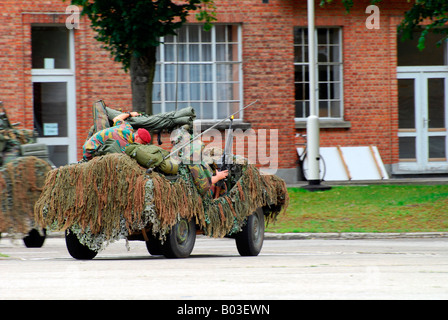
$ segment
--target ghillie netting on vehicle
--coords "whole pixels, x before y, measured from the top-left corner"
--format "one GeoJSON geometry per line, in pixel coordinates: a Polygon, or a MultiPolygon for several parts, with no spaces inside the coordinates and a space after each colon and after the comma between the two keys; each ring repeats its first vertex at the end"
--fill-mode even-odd
{"type": "Polygon", "coordinates": [[[51,170],[51,166],[45,161],[33,156],[20,157],[10,161],[0,169],[0,232],[21,233],[28,233],[34,225],[34,205],[41,193],[45,180],[46,174],[51,170]]]}
{"type": "Polygon", "coordinates": [[[80,242],[86,245],[92,250],[100,251],[106,243],[122,239],[147,227],[152,230],[152,234],[163,240],[170,229],[181,218],[194,219],[207,236],[220,237],[240,230],[244,224],[245,218],[259,207],[269,208],[265,213],[268,221],[273,221],[281,211],[286,208],[289,200],[284,181],[275,176],[262,176],[255,167],[248,165],[243,166],[241,178],[227,195],[213,200],[209,196],[201,197],[197,191],[187,167],[183,165],[179,166],[178,178],[174,181],[155,171],[148,173],[135,160],[124,154],[110,154],[95,158],[88,162],[66,166],[50,171],[40,198],[35,205],[35,220],[43,227],[55,232],[69,229],[77,235],[80,242]]]}
{"type": "Polygon", "coordinates": [[[22,145],[35,142],[34,134],[33,130],[23,129],[8,128],[6,129],[0,129],[0,165],[4,165],[20,156],[20,145],[22,145]]]}

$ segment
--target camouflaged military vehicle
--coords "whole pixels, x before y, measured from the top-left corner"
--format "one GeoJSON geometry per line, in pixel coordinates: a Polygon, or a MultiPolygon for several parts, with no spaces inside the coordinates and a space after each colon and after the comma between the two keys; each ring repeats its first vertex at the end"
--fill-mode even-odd
{"type": "Polygon", "coordinates": [[[52,169],[48,159],[48,150],[46,145],[35,143],[35,136],[33,130],[21,129],[17,129],[18,123],[14,124],[10,123],[8,116],[2,102],[0,102],[0,232],[11,234],[15,237],[17,236],[26,235],[23,239],[26,247],[41,247],[45,240],[46,234],[45,229],[41,230],[35,226],[33,210],[35,201],[39,198],[45,179],[46,173],[52,169]]]}
{"type": "MultiPolygon", "coordinates": [[[[215,196],[197,178],[208,169],[204,160],[197,162],[188,162],[189,156],[173,164],[165,163],[173,160],[165,150],[153,145],[143,145],[141,149],[152,149],[140,151],[126,147],[126,153],[110,151],[89,160],[54,169],[48,174],[41,196],[35,206],[35,220],[41,227],[54,231],[65,231],[67,249],[71,256],[77,259],[93,259],[108,243],[122,239],[145,241],[149,254],[162,255],[169,258],[186,258],[192,253],[197,233],[216,238],[225,237],[235,238],[237,250],[242,256],[257,256],[263,245],[265,223],[275,220],[276,216],[287,207],[289,199],[284,181],[274,175],[262,175],[257,168],[240,157],[232,156],[233,163],[228,167],[230,173],[224,191],[215,196]]],[[[160,127],[154,130],[153,118],[168,122],[162,126],[168,131],[191,124],[195,117],[192,107],[175,112],[153,116],[134,117],[128,120],[134,129],[143,127],[152,132],[160,132],[160,127]]],[[[93,106],[94,125],[89,135],[103,128],[107,128],[118,112],[105,106],[101,100],[93,106]]],[[[182,149],[183,156],[190,153],[182,149]]]]}

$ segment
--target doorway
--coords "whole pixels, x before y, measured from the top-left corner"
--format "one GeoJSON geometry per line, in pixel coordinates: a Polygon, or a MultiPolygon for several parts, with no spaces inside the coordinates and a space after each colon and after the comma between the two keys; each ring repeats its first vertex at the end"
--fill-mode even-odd
{"type": "Polygon", "coordinates": [[[76,141],[76,98],[75,75],[74,42],[73,30],[68,30],[65,26],[57,25],[35,25],[31,27],[32,53],[32,75],[33,97],[34,128],[38,135],[37,141],[48,146],[50,160],[57,166],[77,162],[76,141]]]}
{"type": "Polygon", "coordinates": [[[447,134],[448,96],[447,92],[448,86],[448,70],[443,72],[433,67],[408,67],[398,72],[399,127],[398,131],[399,145],[399,158],[398,171],[411,173],[448,173],[448,144],[447,134]]]}

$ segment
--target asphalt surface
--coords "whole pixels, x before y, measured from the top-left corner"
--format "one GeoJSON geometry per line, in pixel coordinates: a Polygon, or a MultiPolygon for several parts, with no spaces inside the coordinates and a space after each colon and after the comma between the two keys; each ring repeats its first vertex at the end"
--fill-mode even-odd
{"type": "Polygon", "coordinates": [[[72,259],[66,249],[64,239],[59,236],[47,238],[43,247],[35,249],[26,248],[21,240],[0,239],[0,300],[21,299],[98,299],[205,300],[209,299],[252,300],[267,300],[374,299],[430,299],[448,299],[448,237],[440,235],[418,237],[403,235],[393,238],[385,237],[372,239],[303,239],[275,240],[268,234],[261,253],[256,257],[240,257],[232,239],[215,239],[199,236],[191,256],[186,259],[167,259],[161,256],[150,256],[143,242],[137,241],[128,242],[131,250],[127,251],[125,240],[111,244],[93,260],[83,261],[72,259]]]}

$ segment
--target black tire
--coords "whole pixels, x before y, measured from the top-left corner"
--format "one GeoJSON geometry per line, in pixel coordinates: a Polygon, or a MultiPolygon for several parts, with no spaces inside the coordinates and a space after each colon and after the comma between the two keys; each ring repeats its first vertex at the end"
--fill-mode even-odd
{"type": "Polygon", "coordinates": [[[46,231],[47,230],[43,229],[43,235],[40,234],[38,230],[34,229],[32,229],[28,234],[28,235],[23,238],[24,243],[27,248],[38,248],[42,247],[46,238],[46,231]]]}
{"type": "Polygon", "coordinates": [[[152,255],[163,255],[163,251],[161,241],[157,238],[152,235],[148,235],[149,240],[147,241],[145,241],[148,252],[152,255]]]}
{"type": "Polygon", "coordinates": [[[196,228],[195,224],[194,219],[187,221],[186,219],[182,219],[172,227],[170,232],[167,236],[166,241],[163,243],[162,248],[163,255],[168,258],[187,258],[191,253],[194,247],[195,242],[196,238],[196,228]]]}
{"type": "Polygon", "coordinates": [[[247,223],[242,229],[242,231],[236,234],[235,237],[236,244],[238,251],[241,256],[257,256],[260,252],[263,246],[265,225],[264,220],[264,216],[262,208],[258,208],[254,213],[247,218],[247,223]]]}
{"type": "Polygon", "coordinates": [[[75,234],[69,230],[66,230],[65,234],[66,246],[69,253],[73,258],[80,260],[90,260],[94,258],[97,254],[97,252],[90,249],[86,246],[80,243],[80,242],[75,234]]]}

